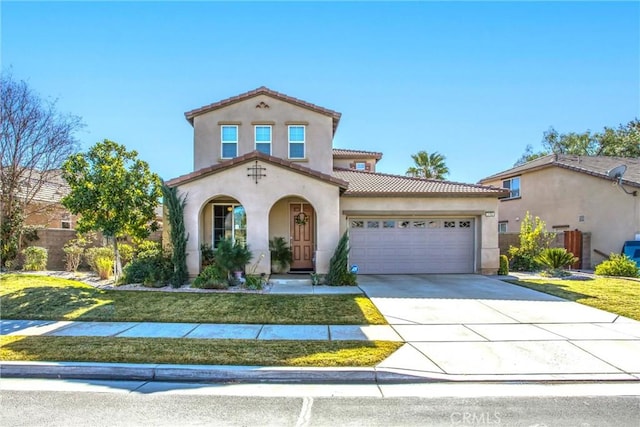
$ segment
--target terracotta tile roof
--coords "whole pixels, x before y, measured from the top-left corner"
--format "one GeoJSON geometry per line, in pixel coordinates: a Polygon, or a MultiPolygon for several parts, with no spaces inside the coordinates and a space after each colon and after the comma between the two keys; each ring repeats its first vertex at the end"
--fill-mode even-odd
{"type": "Polygon", "coordinates": [[[333,121],[333,133],[335,134],[341,115],[341,113],[301,100],[270,89],[264,86],[257,88],[257,89],[210,104],[184,113],[186,118],[192,125],[195,116],[231,105],[259,95],[267,95],[275,98],[331,117],[333,121]]]}
{"type": "Polygon", "coordinates": [[[254,151],[244,155],[193,172],[170,180],[166,182],[167,185],[173,187],[197,180],[209,175],[225,170],[231,167],[252,161],[258,160],[290,169],[298,173],[318,179],[338,186],[342,189],[347,189],[348,183],[339,178],[313,170],[295,163],[280,158],[267,155],[258,151],[254,151]]]}
{"type": "Polygon", "coordinates": [[[504,196],[509,193],[503,189],[494,187],[430,179],[425,179],[378,173],[364,172],[347,169],[334,168],[334,176],[349,183],[344,196],[367,196],[378,197],[382,196],[413,197],[458,197],[491,196],[495,197],[504,196]]]}
{"type": "Polygon", "coordinates": [[[640,187],[640,159],[636,158],[611,157],[607,156],[584,156],[551,154],[482,179],[480,183],[497,179],[501,179],[519,175],[525,172],[529,172],[550,167],[558,167],[593,176],[609,180],[608,171],[623,164],[627,166],[626,172],[623,176],[622,183],[631,186],[640,187]]]}
{"type": "Polygon", "coordinates": [[[333,158],[344,159],[371,158],[375,158],[376,160],[380,160],[383,154],[379,152],[375,152],[360,150],[343,149],[339,148],[333,148],[333,158]]]}

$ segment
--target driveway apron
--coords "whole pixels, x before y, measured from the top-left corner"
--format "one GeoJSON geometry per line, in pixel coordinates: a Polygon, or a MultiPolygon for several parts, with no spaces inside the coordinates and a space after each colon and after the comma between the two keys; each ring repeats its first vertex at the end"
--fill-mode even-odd
{"type": "Polygon", "coordinates": [[[406,343],[401,349],[377,366],[379,371],[422,377],[489,380],[510,378],[525,380],[529,379],[636,380],[640,378],[640,322],[492,278],[478,275],[364,275],[358,277],[359,285],[406,343]]]}

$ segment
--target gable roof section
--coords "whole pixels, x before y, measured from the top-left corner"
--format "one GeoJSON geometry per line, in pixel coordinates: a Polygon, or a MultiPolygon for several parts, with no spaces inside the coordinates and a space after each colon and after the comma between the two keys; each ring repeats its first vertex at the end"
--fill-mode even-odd
{"type": "Polygon", "coordinates": [[[551,167],[557,167],[600,178],[611,180],[608,175],[608,171],[623,164],[627,165],[627,169],[622,179],[622,183],[634,187],[640,187],[640,160],[637,158],[632,158],[601,156],[581,156],[573,155],[551,154],[531,161],[524,164],[490,176],[481,180],[480,183],[486,182],[491,180],[507,178],[525,173],[551,167]]]}
{"type": "Polygon", "coordinates": [[[196,116],[228,106],[251,98],[260,95],[266,95],[279,100],[328,116],[332,118],[333,124],[333,134],[335,134],[341,115],[341,113],[301,100],[270,89],[264,86],[262,86],[254,90],[235,96],[186,112],[185,113],[186,118],[193,126],[193,120],[196,116]]]}
{"type": "Polygon", "coordinates": [[[257,160],[290,169],[298,173],[338,186],[343,190],[346,190],[348,183],[336,177],[315,171],[309,168],[301,166],[299,164],[276,157],[270,156],[257,151],[253,151],[244,155],[193,172],[170,180],[165,183],[169,186],[173,187],[201,179],[205,177],[242,164],[257,160]]]}
{"type": "Polygon", "coordinates": [[[378,152],[374,152],[361,150],[353,150],[349,149],[333,148],[333,158],[342,159],[349,159],[370,158],[374,158],[379,161],[382,157],[382,153],[378,152]]]}
{"type": "Polygon", "coordinates": [[[430,179],[426,179],[378,173],[364,172],[348,169],[334,168],[334,176],[349,183],[344,196],[375,197],[499,197],[508,195],[508,191],[503,189],[494,187],[430,179]]]}

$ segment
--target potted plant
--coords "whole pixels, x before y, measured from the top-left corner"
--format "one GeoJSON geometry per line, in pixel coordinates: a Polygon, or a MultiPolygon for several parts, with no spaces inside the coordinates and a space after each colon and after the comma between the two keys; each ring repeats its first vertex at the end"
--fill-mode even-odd
{"type": "Polygon", "coordinates": [[[228,271],[234,273],[236,279],[240,278],[246,265],[252,259],[252,254],[248,247],[237,241],[234,243],[229,239],[223,239],[219,241],[215,251],[215,259],[216,263],[228,271]]]}
{"type": "Polygon", "coordinates": [[[269,241],[269,247],[271,254],[271,261],[272,271],[277,274],[285,272],[292,261],[293,255],[291,248],[288,245],[283,237],[275,237],[269,241]]]}

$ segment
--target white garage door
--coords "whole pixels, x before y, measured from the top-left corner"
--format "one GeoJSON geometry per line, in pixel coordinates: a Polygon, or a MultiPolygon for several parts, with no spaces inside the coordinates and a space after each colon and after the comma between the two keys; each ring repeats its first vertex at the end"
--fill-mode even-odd
{"type": "Polygon", "coordinates": [[[372,218],[351,218],[349,222],[350,226],[350,263],[358,266],[360,274],[407,274],[430,273],[474,273],[474,220],[469,218],[388,219],[372,218]]]}

